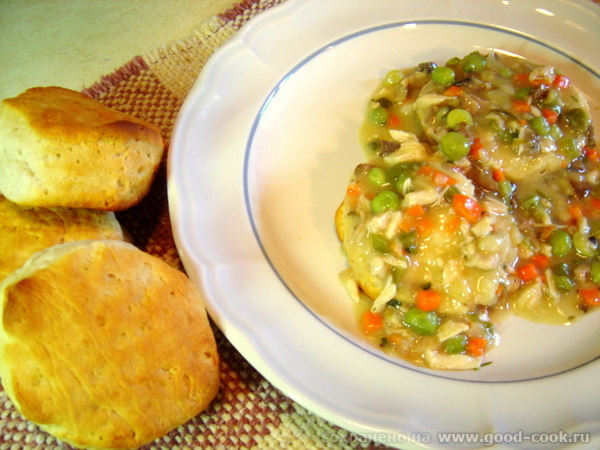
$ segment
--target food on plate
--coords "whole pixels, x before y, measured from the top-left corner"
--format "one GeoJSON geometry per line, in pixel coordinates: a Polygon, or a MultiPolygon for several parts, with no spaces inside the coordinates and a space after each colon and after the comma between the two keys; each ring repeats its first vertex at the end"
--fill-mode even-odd
{"type": "Polygon", "coordinates": [[[215,396],[219,385],[219,361],[215,342],[202,299],[190,280],[181,272],[126,242],[114,240],[87,240],[62,244],[38,252],[0,284],[2,327],[0,331],[0,373],[4,389],[22,414],[56,437],[76,447],[93,448],[136,448],[161,436],[203,411],[215,396]]]}
{"type": "Polygon", "coordinates": [[[12,272],[20,267],[35,253],[48,247],[70,241],[92,239],[111,239],[124,240],[123,231],[113,212],[84,209],[58,208],[36,208],[17,205],[0,195],[0,281],[12,272]]]}
{"type": "Polygon", "coordinates": [[[517,246],[522,242],[522,236],[506,205],[493,195],[477,196],[472,182],[458,169],[447,164],[437,155],[395,162],[395,153],[358,166],[336,217],[336,226],[357,285],[372,301],[362,315],[363,325],[381,345],[393,347],[396,354],[414,362],[441,369],[472,369],[480,366],[483,356],[496,344],[497,334],[489,316],[491,307],[496,303],[498,291],[503,289],[517,260],[517,246]]]}
{"type": "Polygon", "coordinates": [[[508,54],[474,52],[461,58],[452,58],[443,65],[427,62],[410,69],[389,71],[374,92],[359,134],[368,159],[356,167],[335,218],[335,226],[350,268],[341,275],[360,312],[361,325],[369,339],[389,353],[430,368],[447,370],[476,369],[486,362],[487,353],[500,342],[495,320],[503,310],[531,319],[550,323],[569,324],[600,305],[600,166],[588,103],[567,77],[554,67],[538,65],[508,54]]]}
{"type": "Polygon", "coordinates": [[[126,209],[138,203],[148,191],[164,152],[164,146],[159,129],[151,124],[110,108],[78,92],[58,87],[37,87],[29,89],[16,97],[3,100],[0,106],[0,192],[13,202],[28,206],[85,208],[115,211],[126,209]]]}
{"type": "Polygon", "coordinates": [[[388,73],[373,96],[362,133],[362,143],[377,152],[389,151],[388,146],[396,146],[400,143],[389,132],[396,129],[411,132],[434,151],[440,152],[449,162],[459,161],[466,156],[472,164],[470,176],[484,188],[498,188],[491,175],[501,171],[508,182],[516,182],[538,177],[562,168],[581,157],[586,148],[595,146],[589,107],[584,95],[575,88],[568,77],[552,66],[540,66],[521,58],[496,52],[486,55],[475,52],[460,58],[452,58],[443,65],[427,62],[406,71],[393,70],[388,73]]]}

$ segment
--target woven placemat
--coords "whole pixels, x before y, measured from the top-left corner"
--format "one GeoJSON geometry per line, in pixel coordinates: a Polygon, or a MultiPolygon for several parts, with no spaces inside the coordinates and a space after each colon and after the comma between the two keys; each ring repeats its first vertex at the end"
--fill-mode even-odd
{"type": "MultiPolygon", "coordinates": [[[[146,449],[266,449],[295,448],[300,449],[385,448],[361,437],[352,435],[314,415],[288,398],[275,388],[244,359],[215,326],[214,328],[221,359],[222,380],[220,392],[207,410],[162,438],[141,448],[146,449]]],[[[173,125],[183,101],[208,58],[252,17],[284,0],[245,0],[202,24],[188,38],[137,57],[84,91],[84,93],[108,106],[151,122],[159,127],[168,145],[173,125]]],[[[164,161],[150,192],[141,203],[129,210],[117,214],[120,222],[131,235],[136,246],[183,271],[174,242],[169,219],[166,185],[166,165],[164,161]]],[[[0,449],[70,449],[71,447],[40,430],[37,426],[25,420],[16,410],[4,392],[0,390],[0,449]]]]}

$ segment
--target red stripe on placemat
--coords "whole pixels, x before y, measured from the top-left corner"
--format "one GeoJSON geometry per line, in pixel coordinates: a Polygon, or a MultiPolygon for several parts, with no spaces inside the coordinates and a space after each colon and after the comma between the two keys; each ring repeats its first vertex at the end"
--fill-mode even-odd
{"type": "Polygon", "coordinates": [[[133,76],[139,75],[142,71],[148,69],[148,66],[144,59],[140,56],[136,56],[131,60],[112,73],[104,76],[97,82],[88,88],[83,89],[82,92],[92,98],[97,99],[104,93],[113,86],[133,76]]]}
{"type": "Polygon", "coordinates": [[[285,0],[243,0],[223,13],[216,15],[221,19],[229,22],[233,22],[240,26],[251,17],[249,15],[254,15],[284,1],[285,0]]]}

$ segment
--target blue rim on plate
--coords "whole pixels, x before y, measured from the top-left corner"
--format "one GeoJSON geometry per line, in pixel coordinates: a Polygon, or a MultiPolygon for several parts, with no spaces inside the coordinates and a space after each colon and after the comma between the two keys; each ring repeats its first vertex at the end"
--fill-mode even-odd
{"type": "MultiPolygon", "coordinates": [[[[244,195],[247,214],[256,240],[260,247],[265,258],[280,281],[294,298],[316,319],[353,345],[357,345],[362,349],[371,353],[376,357],[380,358],[409,370],[423,372],[409,363],[390,357],[370,346],[361,346],[354,340],[350,339],[312,310],[299,298],[289,286],[273,262],[262,241],[261,234],[258,228],[249,195],[248,176],[248,166],[255,134],[265,112],[273,100],[281,90],[288,79],[296,74],[308,63],[325,52],[354,38],[386,29],[408,26],[447,25],[481,28],[509,34],[530,41],[570,60],[591,74],[596,80],[600,81],[600,74],[582,61],[553,46],[539,40],[534,37],[513,30],[509,30],[491,25],[470,23],[452,20],[419,20],[415,21],[395,22],[359,31],[343,37],[333,42],[326,44],[300,62],[281,79],[270,92],[257,114],[252,126],[246,147],[244,159],[244,195]]],[[[506,383],[528,381],[557,375],[574,370],[600,359],[600,353],[586,361],[565,369],[528,378],[504,380],[457,380],[460,381],[474,383],[506,383]]],[[[432,372],[428,370],[427,375],[437,377],[448,378],[443,371],[432,372]]]]}

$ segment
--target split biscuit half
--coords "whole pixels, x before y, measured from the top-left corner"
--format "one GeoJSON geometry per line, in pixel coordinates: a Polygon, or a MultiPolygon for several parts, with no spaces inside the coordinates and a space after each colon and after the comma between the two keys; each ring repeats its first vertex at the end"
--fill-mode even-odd
{"type": "Polygon", "coordinates": [[[162,436],[204,410],[215,396],[219,387],[219,360],[214,337],[201,296],[185,274],[128,243],[114,240],[87,240],[58,245],[37,253],[21,268],[15,271],[0,284],[1,318],[0,339],[0,375],[5,390],[22,415],[61,440],[76,447],[114,449],[136,448],[162,436]]]}
{"type": "Polygon", "coordinates": [[[73,208],[39,208],[22,206],[8,200],[0,194],[0,282],[13,271],[19,268],[36,252],[55,245],[71,241],[91,239],[108,239],[125,240],[124,233],[114,213],[107,211],[73,208]]]}

